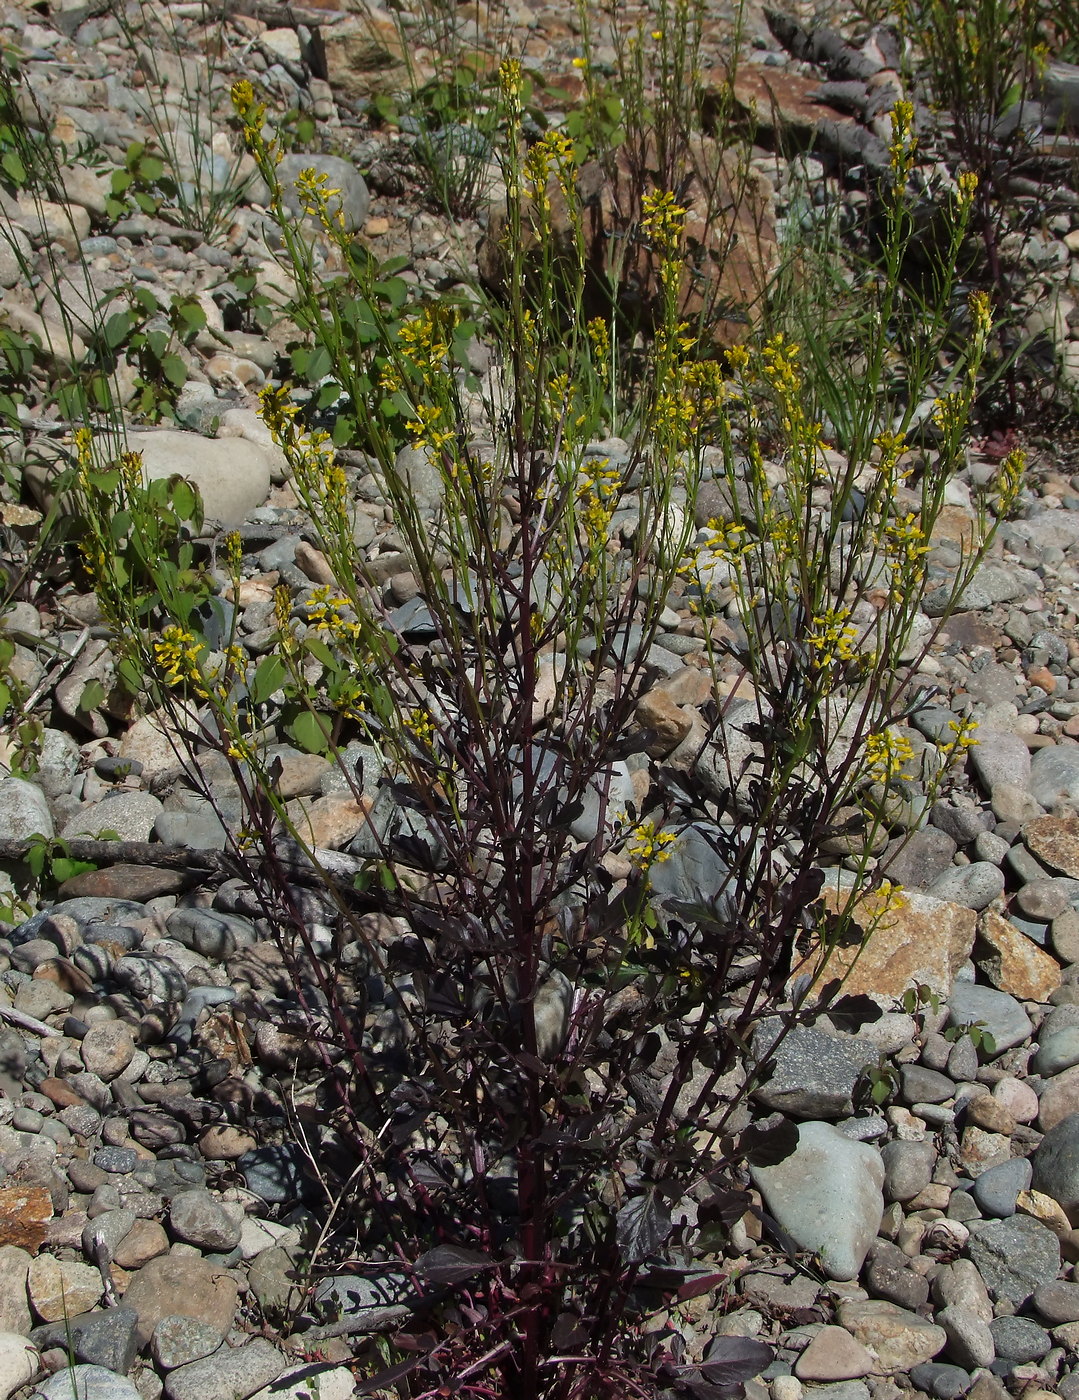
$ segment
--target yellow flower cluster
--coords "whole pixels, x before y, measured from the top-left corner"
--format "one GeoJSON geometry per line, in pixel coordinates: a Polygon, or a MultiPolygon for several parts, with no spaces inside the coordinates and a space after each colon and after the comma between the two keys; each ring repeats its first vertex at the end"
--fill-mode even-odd
{"type": "Polygon", "coordinates": [[[352,606],[345,596],[333,592],[329,585],[321,585],[312,592],[305,605],[309,625],[318,632],[327,634],[336,640],[353,641],[359,637],[361,630],[360,624],[354,619],[347,616],[352,606]]]}
{"type": "Polygon", "coordinates": [[[428,749],[432,747],[436,732],[434,723],[430,714],[427,710],[418,707],[413,709],[404,718],[403,722],[405,727],[420,746],[428,749]]]}
{"type": "Polygon", "coordinates": [[[327,188],[328,175],[312,167],[307,167],[298,174],[295,181],[295,186],[303,208],[308,215],[316,218],[326,233],[334,238],[345,232],[345,219],[343,207],[339,200],[337,209],[331,214],[329,204],[331,199],[340,197],[340,188],[327,188]]]}
{"type": "Polygon", "coordinates": [[[737,564],[752,550],[753,545],[743,525],[711,519],[708,523],[709,536],[704,545],[704,550],[712,554],[716,560],[731,564],[737,564]]]}
{"type": "Polygon", "coordinates": [[[914,750],[909,738],[901,732],[893,729],[888,729],[878,733],[871,734],[866,738],[865,751],[866,769],[875,781],[885,784],[907,777],[906,765],[914,759],[914,750]]]}
{"type": "Polygon", "coordinates": [[[850,621],[850,608],[843,607],[829,610],[813,618],[806,642],[811,651],[812,663],[815,669],[824,670],[838,663],[848,663],[861,659],[863,655],[857,647],[858,631],[850,621]]]}
{"type": "Polygon", "coordinates": [[[908,573],[928,552],[929,546],[922,528],[914,514],[908,513],[900,519],[889,521],[885,527],[885,546],[893,573],[908,573]]]}
{"type": "Polygon", "coordinates": [[[457,310],[442,303],[424,305],[419,314],[404,322],[398,329],[398,344],[405,359],[427,381],[443,369],[449,352],[449,345],[457,319],[457,310]]]}
{"type": "Polygon", "coordinates": [[[204,644],[185,628],[173,625],[163,629],[161,640],[154,643],[155,659],[163,671],[166,684],[172,687],[190,683],[199,694],[206,696],[207,691],[202,672],[201,660],[204,644]]]}
{"type": "Polygon", "coordinates": [[[1013,508],[1021,491],[1026,463],[1026,455],[1023,449],[1012,449],[1002,462],[996,478],[996,494],[995,507],[998,517],[1004,517],[1013,508]]]}
{"type": "Polygon", "coordinates": [[[981,741],[976,737],[978,722],[969,716],[959,720],[954,720],[949,723],[949,730],[954,735],[953,739],[939,745],[941,753],[947,758],[953,758],[959,756],[981,741]]]}
{"type": "Polygon", "coordinates": [[[500,89],[504,97],[514,110],[519,111],[521,102],[522,86],[522,66],[519,60],[511,58],[505,58],[499,65],[499,81],[500,89]]]}
{"type": "Polygon", "coordinates": [[[550,208],[548,186],[552,175],[556,178],[563,195],[569,198],[576,163],[573,142],[563,132],[552,130],[546,133],[543,138],[531,146],[525,159],[525,174],[528,185],[527,192],[539,208],[546,214],[550,208]]]}
{"type": "Polygon", "coordinates": [[[633,828],[629,835],[625,856],[640,869],[646,872],[652,865],[669,860],[678,837],[674,832],[658,830],[654,822],[644,821],[633,828]]]}
{"type": "Polygon", "coordinates": [[[654,191],[643,196],[641,227],[662,256],[671,257],[679,252],[687,210],[676,202],[674,194],[669,191],[654,191]]]}
{"type": "Polygon", "coordinates": [[[622,486],[621,474],[609,465],[608,459],[587,459],[582,468],[583,480],[578,489],[579,518],[584,530],[586,544],[590,550],[606,547],[608,529],[615,510],[622,486]]]}
{"type": "Polygon", "coordinates": [[[904,188],[914,166],[917,142],[913,129],[914,119],[914,105],[908,101],[898,101],[891,113],[891,140],[889,146],[890,162],[894,184],[897,190],[904,188]]]}
{"type": "Polygon", "coordinates": [[[408,425],[415,446],[432,448],[436,451],[454,439],[455,428],[448,422],[445,411],[439,404],[420,403],[415,405],[412,410],[413,416],[408,425]]]}

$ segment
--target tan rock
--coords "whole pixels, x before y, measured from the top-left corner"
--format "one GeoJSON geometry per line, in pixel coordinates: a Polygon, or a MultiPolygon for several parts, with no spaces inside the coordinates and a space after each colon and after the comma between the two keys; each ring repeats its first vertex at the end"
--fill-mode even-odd
{"type": "Polygon", "coordinates": [[[816,1335],[799,1357],[793,1372],[802,1381],[836,1381],[856,1379],[871,1374],[874,1369],[874,1360],[865,1347],[844,1328],[826,1325],[816,1335]]]}
{"type": "Polygon", "coordinates": [[[1039,1102],[1038,1127],[1044,1134],[1073,1113],[1079,1111],[1079,1064],[1046,1079],[1039,1102]]]}
{"type": "Polygon", "coordinates": [[[137,1332],[141,1346],[146,1346],[158,1321],[163,1317],[175,1314],[196,1319],[216,1327],[222,1336],[226,1335],[234,1319],[238,1295],[237,1282],[228,1272],[195,1255],[171,1253],[153,1259],[135,1274],[123,1296],[124,1305],[135,1309],[139,1319],[137,1332]]]}
{"type": "MultiPolygon", "coordinates": [[[[879,897],[870,895],[855,899],[848,935],[827,957],[818,941],[794,969],[792,975],[822,973],[820,985],[833,978],[844,978],[845,995],[869,995],[881,999],[898,1000],[908,988],[924,985],[944,999],[949,995],[957,972],[969,957],[975,937],[976,912],[917,891],[903,891],[901,907],[883,914],[879,897]]],[[[821,896],[826,910],[833,916],[845,908],[849,894],[826,890],[821,896]]]]}
{"type": "Polygon", "coordinates": [[[48,1254],[41,1254],[32,1260],[28,1272],[27,1285],[34,1311],[43,1322],[53,1322],[88,1311],[98,1303],[104,1290],[100,1271],[91,1265],[71,1260],[62,1260],[48,1254]]]}
{"type": "Polygon", "coordinates": [[[53,1213],[52,1199],[48,1190],[40,1186],[14,1186],[0,1189],[0,1245],[14,1245],[34,1255],[44,1241],[53,1213]]]}
{"type": "Polygon", "coordinates": [[[967,1111],[968,1121],[987,1132],[1010,1136],[1015,1132],[1016,1120],[1003,1104],[989,1093],[973,1098],[969,1103],[967,1111]]]}
{"type": "Polygon", "coordinates": [[[1079,878],[1079,815],[1064,816],[1038,816],[1024,824],[1022,835],[1028,850],[1049,867],[1068,877],[1079,878]]]}
{"type": "Polygon", "coordinates": [[[1022,1000],[1045,1002],[1061,984],[1061,969],[1056,960],[1023,934],[1001,914],[991,909],[983,912],[978,919],[978,934],[981,946],[975,954],[975,961],[995,987],[1022,1000]]]}
{"type": "Polygon", "coordinates": [[[1011,1156],[1011,1146],[1009,1137],[974,1126],[967,1126],[963,1132],[960,1143],[960,1153],[962,1164],[968,1175],[975,1178],[993,1166],[1009,1160],[1011,1156]]]}
{"type": "Polygon", "coordinates": [[[154,1220],[139,1218],[117,1246],[112,1261],[124,1270],[139,1270],[151,1260],[167,1253],[170,1246],[168,1236],[161,1224],[154,1220]]]}
{"type": "Polygon", "coordinates": [[[643,695],[636,708],[636,720],[642,729],[655,731],[654,736],[647,748],[648,755],[658,758],[666,756],[688,736],[692,727],[692,719],[663,689],[656,689],[643,695]]]}
{"type": "Polygon", "coordinates": [[[27,1276],[32,1257],[25,1249],[10,1245],[1,1245],[0,1250],[0,1330],[28,1335],[32,1324],[27,1291],[27,1276]]]}
{"type": "Polygon", "coordinates": [[[1061,1240],[1070,1237],[1072,1229],[1068,1216],[1057,1202],[1044,1193],[1032,1190],[1025,1190],[1018,1193],[1016,1204],[1017,1212],[1031,1216],[1045,1225],[1061,1240]]]}
{"type": "Polygon", "coordinates": [[[349,792],[331,794],[315,800],[298,799],[287,804],[286,810],[301,839],[315,847],[338,850],[348,845],[365,824],[373,802],[364,796],[357,802],[349,792]]]}
{"type": "Polygon", "coordinates": [[[369,98],[373,94],[394,91],[409,85],[405,78],[411,77],[421,85],[427,79],[418,72],[410,75],[406,68],[403,42],[397,25],[385,12],[372,8],[367,16],[324,27],[321,32],[327,78],[336,95],[352,100],[369,98]]]}
{"type": "Polygon", "coordinates": [[[235,1160],[257,1146],[257,1141],[252,1135],[231,1124],[224,1123],[211,1126],[199,1138],[199,1149],[205,1159],[213,1161],[228,1161],[235,1160]]]}
{"type": "Polygon", "coordinates": [[[877,1356],[877,1371],[884,1374],[905,1373],[918,1364],[932,1359],[945,1346],[947,1339],[944,1329],[903,1308],[883,1301],[868,1300],[842,1304],[837,1312],[840,1325],[877,1356]]]}

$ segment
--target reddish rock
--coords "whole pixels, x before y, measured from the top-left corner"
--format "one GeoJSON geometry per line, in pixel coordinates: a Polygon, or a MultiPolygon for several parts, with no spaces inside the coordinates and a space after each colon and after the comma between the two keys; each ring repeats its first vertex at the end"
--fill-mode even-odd
{"type": "Polygon", "coordinates": [[[1070,878],[1079,878],[1079,816],[1047,816],[1034,817],[1023,826],[1022,835],[1028,850],[1049,867],[1070,878]]]}
{"type": "MultiPolygon", "coordinates": [[[[974,941],[977,917],[974,911],[916,891],[904,891],[902,907],[883,913],[878,896],[862,896],[855,901],[847,937],[827,957],[818,942],[793,969],[793,975],[822,971],[819,985],[833,978],[843,978],[846,995],[868,995],[897,1001],[908,988],[924,985],[944,999],[949,995],[958,969],[969,958],[974,941]]],[[[821,897],[826,910],[833,915],[845,907],[849,894],[826,890],[821,897]]]]}
{"type": "Polygon", "coordinates": [[[39,1083],[38,1090],[47,1097],[58,1108],[85,1106],[86,1100],[68,1085],[64,1080],[53,1077],[48,1077],[39,1083]]]}
{"type": "Polygon", "coordinates": [[[1079,1111],[1079,1064],[1047,1079],[1040,1095],[1038,1122],[1039,1129],[1045,1133],[1072,1114],[1079,1111]]]}
{"type": "Polygon", "coordinates": [[[181,891],[189,882],[190,877],[182,871],[150,866],[120,863],[74,876],[61,885],[60,894],[63,899],[81,897],[124,898],[139,902],[181,891]]]}
{"type": "Polygon", "coordinates": [[[52,1199],[48,1190],[42,1186],[12,1187],[0,1188],[0,1245],[16,1246],[34,1255],[44,1242],[53,1213],[52,1199]]]}
{"type": "Polygon", "coordinates": [[[1044,1003],[1061,984],[1061,969],[1056,960],[1023,934],[1008,920],[996,911],[988,910],[979,915],[978,933],[981,946],[975,955],[975,961],[996,988],[1022,1000],[1030,1000],[1044,1003]]]}

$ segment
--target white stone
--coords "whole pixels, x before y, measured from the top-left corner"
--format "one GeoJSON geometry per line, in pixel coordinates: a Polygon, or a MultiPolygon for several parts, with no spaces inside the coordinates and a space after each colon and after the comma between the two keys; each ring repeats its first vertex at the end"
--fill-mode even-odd
{"type": "Polygon", "coordinates": [[[36,785],[19,778],[10,777],[0,781],[0,828],[7,838],[18,840],[37,834],[51,838],[54,834],[54,823],[44,793],[36,785]]]}
{"type": "Polygon", "coordinates": [[[17,1389],[28,1382],[35,1374],[39,1365],[39,1353],[26,1337],[11,1332],[0,1332],[0,1400],[5,1400],[17,1389]]]}
{"type": "Polygon", "coordinates": [[[269,1385],[256,1392],[250,1400],[349,1400],[354,1393],[355,1379],[347,1367],[330,1367],[316,1364],[303,1366],[285,1372],[269,1385]]]}
{"type": "Polygon", "coordinates": [[[129,435],[129,448],[141,452],[145,479],[149,481],[179,474],[197,486],[201,494],[206,518],[231,526],[241,525],[251,511],[265,503],[270,489],[271,455],[268,450],[246,439],[208,439],[195,433],[166,429],[129,435]]]}

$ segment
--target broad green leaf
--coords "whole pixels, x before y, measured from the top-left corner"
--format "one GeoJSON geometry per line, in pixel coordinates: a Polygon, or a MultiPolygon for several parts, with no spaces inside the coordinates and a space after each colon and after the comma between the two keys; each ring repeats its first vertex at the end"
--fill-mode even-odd
{"type": "Polygon", "coordinates": [[[103,703],[106,693],[103,685],[99,680],[93,679],[84,685],[77,707],[80,712],[87,713],[96,709],[103,703]]]}
{"type": "Polygon", "coordinates": [[[260,662],[250,683],[250,691],[253,702],[257,704],[265,703],[275,691],[279,690],[287,675],[287,669],[282,659],[276,655],[268,655],[260,662]]]}
{"type": "Polygon", "coordinates": [[[54,859],[52,863],[52,875],[56,882],[62,884],[77,875],[98,869],[94,863],[61,856],[54,859]]]}
{"type": "Polygon", "coordinates": [[[3,156],[1,163],[4,171],[16,186],[21,187],[27,182],[27,174],[25,166],[19,154],[14,151],[6,151],[3,156]]]}
{"type": "Polygon", "coordinates": [[[310,753],[324,753],[328,745],[330,734],[329,721],[308,710],[298,716],[288,728],[291,736],[300,748],[310,753]]]}
{"type": "Polygon", "coordinates": [[[188,369],[183,359],[177,353],[168,353],[162,358],[161,365],[162,372],[170,384],[177,388],[181,388],[186,383],[188,376],[188,369]]]}

